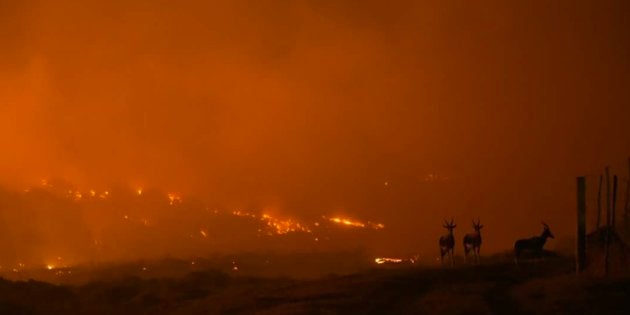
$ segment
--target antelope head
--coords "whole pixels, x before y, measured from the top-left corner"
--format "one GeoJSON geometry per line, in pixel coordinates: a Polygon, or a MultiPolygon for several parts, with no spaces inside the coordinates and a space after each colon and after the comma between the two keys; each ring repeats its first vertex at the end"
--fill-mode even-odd
{"type": "Polygon", "coordinates": [[[480,233],[480,231],[484,226],[480,224],[480,219],[478,218],[476,223],[473,218],[472,224],[475,231],[475,232],[480,233]]]}
{"type": "Polygon", "coordinates": [[[453,217],[450,221],[450,222],[445,219],[444,218],[444,222],[443,227],[447,229],[451,234],[456,225],[455,223],[454,225],[454,220],[453,217]]]}
{"type": "Polygon", "coordinates": [[[553,239],[555,238],[549,227],[545,222],[541,222],[543,226],[543,236],[549,237],[553,239]]]}

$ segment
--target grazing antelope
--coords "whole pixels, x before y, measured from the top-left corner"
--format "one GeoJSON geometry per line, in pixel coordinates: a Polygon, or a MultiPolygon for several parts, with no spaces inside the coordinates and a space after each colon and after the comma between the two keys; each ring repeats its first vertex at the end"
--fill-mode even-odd
{"type": "Polygon", "coordinates": [[[522,252],[531,252],[537,255],[541,255],[545,243],[548,237],[554,238],[554,236],[550,230],[549,226],[546,223],[542,222],[543,226],[543,231],[541,235],[533,237],[526,239],[520,239],[515,242],[514,247],[515,263],[518,264],[518,260],[522,252]]]}
{"type": "Polygon", "coordinates": [[[481,232],[480,232],[483,227],[480,223],[479,218],[476,223],[473,219],[472,224],[474,229],[473,233],[466,234],[463,239],[463,244],[465,253],[464,258],[465,262],[468,255],[472,249],[474,257],[476,263],[479,263],[480,255],[479,253],[482,242],[481,232]]]}
{"type": "Polygon", "coordinates": [[[445,219],[443,227],[448,230],[448,234],[441,236],[439,240],[441,259],[442,264],[444,264],[444,256],[447,255],[449,256],[451,266],[453,266],[453,262],[454,250],[455,241],[453,233],[453,229],[457,226],[455,225],[452,218],[449,224],[445,219]]]}

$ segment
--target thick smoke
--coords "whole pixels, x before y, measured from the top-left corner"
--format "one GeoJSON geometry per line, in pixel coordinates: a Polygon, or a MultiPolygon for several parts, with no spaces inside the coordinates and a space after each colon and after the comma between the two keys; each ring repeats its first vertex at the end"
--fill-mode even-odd
{"type": "MultiPolygon", "coordinates": [[[[97,5],[78,1],[1,1],[0,10],[0,180],[5,187],[1,211],[12,225],[3,237],[14,246],[32,248],[30,256],[49,248],[52,241],[20,233],[20,224],[49,235],[70,236],[64,226],[82,226],[71,230],[91,237],[100,231],[76,215],[76,205],[46,201],[12,201],[12,195],[39,184],[41,179],[61,178],[82,190],[107,190],[114,186],[155,188],[163,192],[176,191],[222,209],[272,209],[276,215],[307,219],[330,215],[344,215],[383,222],[388,228],[371,244],[380,251],[402,252],[434,249],[443,217],[456,217],[459,236],[470,229],[470,219],[481,216],[488,250],[506,249],[516,237],[539,233],[539,220],[546,220],[559,236],[573,233],[574,176],[597,173],[609,163],[621,174],[630,144],[628,96],[626,90],[630,79],[627,4],[612,1],[598,4],[567,2],[519,4],[505,2],[432,4],[406,1],[384,4],[378,1],[211,1],[109,1],[97,5]],[[45,224],[50,215],[62,217],[54,227],[45,224]]],[[[120,215],[103,211],[90,214],[104,223],[120,215]]],[[[153,245],[156,249],[178,247],[165,239],[153,245]]],[[[120,238],[141,240],[143,235],[122,231],[120,238]]]]}

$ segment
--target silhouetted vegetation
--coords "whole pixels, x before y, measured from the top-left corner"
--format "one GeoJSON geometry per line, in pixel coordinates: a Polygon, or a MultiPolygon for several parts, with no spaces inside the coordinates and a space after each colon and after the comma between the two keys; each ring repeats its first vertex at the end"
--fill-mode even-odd
{"type": "Polygon", "coordinates": [[[375,268],[359,273],[347,275],[330,275],[315,279],[295,279],[284,277],[253,277],[209,269],[192,272],[180,277],[124,277],[113,280],[101,280],[79,285],[55,285],[31,280],[14,282],[0,279],[0,314],[234,314],[280,314],[297,313],[320,314],[371,313],[380,314],[626,314],[630,309],[626,299],[630,296],[630,278],[603,279],[575,276],[573,262],[570,258],[549,255],[540,260],[524,261],[516,267],[508,258],[508,254],[484,258],[482,265],[453,268],[404,267],[398,268],[375,268]]]}

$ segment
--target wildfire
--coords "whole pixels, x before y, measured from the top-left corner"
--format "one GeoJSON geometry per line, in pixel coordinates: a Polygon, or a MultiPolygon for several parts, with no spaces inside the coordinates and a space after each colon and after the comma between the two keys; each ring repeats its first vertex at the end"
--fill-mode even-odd
{"type": "Polygon", "coordinates": [[[420,255],[419,254],[415,254],[411,256],[406,258],[390,257],[383,257],[375,258],[375,263],[381,265],[379,264],[392,263],[397,264],[402,263],[415,264],[419,259],[420,255]]]}
{"type": "MultiPolygon", "coordinates": [[[[269,214],[268,210],[256,211],[246,211],[238,209],[232,211],[231,215],[244,218],[249,218],[260,223],[258,230],[259,235],[265,234],[270,235],[285,235],[293,232],[300,233],[312,233],[312,239],[316,242],[329,239],[318,233],[321,231],[328,228],[332,225],[338,225],[342,227],[372,229],[377,230],[385,228],[385,224],[366,221],[361,221],[350,218],[338,216],[334,217],[322,216],[319,220],[309,221],[288,217],[279,217],[269,214]]],[[[72,200],[79,203],[96,198],[104,200],[116,197],[111,195],[109,190],[92,189],[87,190],[67,189],[62,190],[68,199],[72,200]]],[[[151,217],[144,217],[135,215],[132,213],[123,213],[120,217],[127,222],[142,225],[149,227],[153,226],[158,221],[153,221],[151,217]]],[[[182,203],[182,198],[180,193],[163,193],[163,202],[167,201],[170,206],[182,203]]],[[[192,228],[190,236],[192,239],[196,235],[205,238],[209,237],[207,230],[202,229],[196,228],[192,228]]],[[[131,186],[129,190],[130,195],[144,196],[144,188],[140,186],[131,186]]],[[[223,210],[213,209],[206,206],[204,210],[216,214],[222,213],[229,214],[231,213],[223,210]]],[[[45,187],[53,187],[47,180],[43,179],[40,184],[45,187]]],[[[57,262],[56,264],[44,265],[50,269],[62,265],[57,262]]],[[[99,247],[100,241],[94,240],[94,245],[99,247]]],[[[128,194],[122,193],[122,198],[128,194]]]]}
{"type": "Polygon", "coordinates": [[[353,221],[349,219],[335,217],[329,219],[330,221],[338,224],[342,224],[350,226],[359,227],[365,227],[365,224],[357,221],[353,221]]]}
{"type": "Polygon", "coordinates": [[[381,258],[376,258],[375,261],[377,264],[392,263],[399,263],[403,262],[403,259],[399,258],[390,258],[385,257],[381,258]]]}
{"type": "Polygon", "coordinates": [[[385,225],[381,223],[374,223],[369,221],[365,223],[347,218],[335,217],[327,219],[331,222],[342,225],[354,227],[376,229],[374,230],[382,229],[386,226],[385,225]]]}
{"type": "Polygon", "coordinates": [[[302,232],[311,233],[311,230],[302,223],[295,220],[289,219],[282,220],[282,219],[275,218],[267,214],[262,214],[261,220],[265,221],[268,227],[275,229],[275,234],[285,234],[291,232],[302,232]]]}

